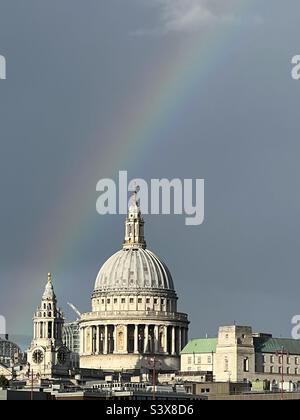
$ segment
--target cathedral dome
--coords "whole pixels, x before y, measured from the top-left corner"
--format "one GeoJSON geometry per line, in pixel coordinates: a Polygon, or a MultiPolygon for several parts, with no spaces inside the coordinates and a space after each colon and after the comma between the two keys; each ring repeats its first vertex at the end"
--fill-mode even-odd
{"type": "Polygon", "coordinates": [[[124,289],[131,291],[138,289],[161,289],[174,290],[172,277],[167,267],[155,254],[148,250],[141,247],[128,247],[118,252],[108,259],[100,270],[95,283],[95,292],[108,291],[124,289]]]}
{"type": "Polygon", "coordinates": [[[166,265],[153,253],[147,249],[144,234],[144,222],[137,199],[137,192],[132,197],[129,209],[128,216],[125,223],[125,237],[122,249],[107,260],[100,270],[96,279],[94,293],[115,291],[119,290],[123,292],[126,291],[132,292],[141,290],[148,291],[151,289],[174,292],[174,287],[172,277],[166,265]]]}
{"type": "Polygon", "coordinates": [[[147,248],[144,233],[144,224],[137,198],[137,191],[131,199],[125,224],[125,236],[122,249],[115,253],[104,263],[97,276],[91,301],[92,305],[91,311],[81,315],[80,326],[80,367],[91,369],[101,369],[108,372],[117,371],[142,372],[149,363],[150,358],[155,357],[159,364],[160,370],[170,372],[179,370],[181,349],[187,344],[189,323],[187,315],[177,311],[177,296],[171,275],[165,263],[147,248]]]}

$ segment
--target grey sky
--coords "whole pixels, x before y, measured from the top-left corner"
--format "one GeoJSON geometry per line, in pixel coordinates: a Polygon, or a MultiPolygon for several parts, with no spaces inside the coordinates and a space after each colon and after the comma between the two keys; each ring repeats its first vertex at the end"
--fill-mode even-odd
{"type": "MultiPolygon", "coordinates": [[[[89,301],[97,271],[108,256],[119,249],[123,235],[123,217],[100,217],[95,213],[96,183],[100,178],[116,176],[119,170],[129,170],[129,177],[156,178],[206,178],[206,221],[201,227],[186,228],[182,217],[147,217],[146,233],[148,245],[166,261],[171,270],[180,300],[179,307],[191,315],[191,336],[212,335],[220,324],[236,322],[289,337],[291,316],[300,312],[299,255],[300,244],[299,139],[300,82],[293,81],[290,76],[292,56],[300,53],[299,2],[272,0],[247,2],[239,8],[236,1],[226,2],[227,8],[220,8],[221,1],[184,0],[171,2],[167,0],[34,0],[0,0],[0,53],[7,58],[7,81],[0,81],[0,178],[1,194],[0,313],[6,316],[10,333],[31,335],[31,316],[41,296],[48,270],[54,271],[56,292],[63,307],[71,300],[81,311],[90,310],[89,301]],[[132,147],[122,165],[106,154],[107,147],[117,150],[127,140],[109,135],[121,129],[124,108],[139,109],[137,99],[143,80],[148,80],[144,90],[156,87],[156,78],[178,52],[180,66],[181,49],[189,45],[209,46],[213,36],[211,51],[202,58],[210,61],[188,95],[177,97],[176,110],[153,132],[156,137],[138,152],[132,147]],[[91,229],[72,235],[72,226],[77,232],[82,212],[89,213],[91,229]],[[71,245],[69,251],[64,247],[58,259],[56,251],[61,242],[71,245]],[[90,160],[94,150],[99,152],[99,160],[90,160]],[[68,228],[59,232],[55,223],[68,228]]],[[[132,111],[132,125],[136,124],[132,111]]]]}

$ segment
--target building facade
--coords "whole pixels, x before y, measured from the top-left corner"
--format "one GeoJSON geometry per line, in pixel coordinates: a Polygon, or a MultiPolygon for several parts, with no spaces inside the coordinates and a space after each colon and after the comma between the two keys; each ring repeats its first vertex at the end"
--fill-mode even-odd
{"type": "Polygon", "coordinates": [[[58,376],[64,376],[69,374],[70,364],[70,351],[63,343],[63,338],[62,334],[64,322],[63,314],[57,305],[56,297],[54,292],[51,274],[49,272],[47,283],[39,306],[34,314],[33,321],[33,339],[27,355],[30,373],[41,378],[49,378],[58,376]]]}
{"type": "Polygon", "coordinates": [[[192,339],[181,352],[181,371],[187,373],[191,373],[207,371],[212,372],[216,382],[245,382],[249,381],[253,384],[256,382],[265,382],[266,389],[281,388],[282,380],[287,390],[293,390],[298,389],[300,385],[300,340],[273,338],[271,334],[253,333],[251,326],[229,326],[219,327],[218,338],[200,339],[192,339]]]}
{"type": "Polygon", "coordinates": [[[123,249],[115,254],[102,266],[96,279],[92,300],[92,311],[82,314],[80,325],[80,366],[86,368],[100,368],[104,370],[139,370],[144,368],[151,367],[151,363],[156,363],[157,369],[170,371],[179,369],[179,358],[181,349],[185,346],[188,340],[188,316],[177,311],[177,295],[174,288],[172,277],[166,265],[153,253],[147,249],[144,233],[144,223],[135,194],[132,199],[125,225],[125,239],[123,245],[123,249]]]}
{"type": "Polygon", "coordinates": [[[63,342],[66,347],[70,350],[70,361],[72,368],[78,368],[79,366],[80,344],[80,333],[79,320],[76,320],[76,321],[64,323],[63,330],[63,342]]]}
{"type": "Polygon", "coordinates": [[[6,336],[3,340],[0,336],[0,363],[8,367],[18,362],[21,356],[21,351],[18,345],[13,342],[9,340],[8,336],[6,336]]]}

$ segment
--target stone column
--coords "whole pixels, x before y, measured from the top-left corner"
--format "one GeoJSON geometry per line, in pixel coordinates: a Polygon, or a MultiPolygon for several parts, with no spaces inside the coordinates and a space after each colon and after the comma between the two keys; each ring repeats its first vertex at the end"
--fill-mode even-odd
{"type": "Polygon", "coordinates": [[[85,352],[85,329],[86,328],[82,327],[82,344],[81,353],[84,354],[85,352]]]}
{"type": "Polygon", "coordinates": [[[164,353],[168,353],[168,327],[166,326],[164,326],[164,353]]]}
{"type": "Polygon", "coordinates": [[[117,326],[115,325],[113,325],[113,349],[114,349],[113,353],[116,353],[117,351],[117,326]]]}
{"type": "Polygon", "coordinates": [[[108,352],[108,325],[105,325],[104,332],[104,352],[102,353],[107,354],[108,352]]]}
{"type": "Polygon", "coordinates": [[[182,349],[182,333],[183,331],[181,327],[179,327],[178,330],[178,347],[179,355],[182,349]]]}
{"type": "Polygon", "coordinates": [[[96,327],[96,340],[95,353],[98,354],[100,353],[100,327],[98,324],[96,327]]]}
{"type": "Polygon", "coordinates": [[[140,326],[136,325],[134,327],[134,353],[136,353],[137,355],[138,351],[138,327],[140,326]]]}
{"type": "Polygon", "coordinates": [[[89,328],[89,335],[90,333],[89,340],[89,354],[92,354],[93,350],[93,328],[91,325],[89,328]]]}
{"type": "Polygon", "coordinates": [[[83,334],[83,330],[84,332],[83,328],[80,328],[80,354],[83,354],[84,353],[83,348],[84,341],[83,334]]]}
{"type": "Polygon", "coordinates": [[[126,325],[124,325],[124,351],[126,353],[128,353],[128,326],[126,325]]]}
{"type": "Polygon", "coordinates": [[[188,328],[186,328],[184,329],[185,333],[185,345],[189,344],[188,343],[188,328]]]}
{"type": "Polygon", "coordinates": [[[144,327],[144,353],[147,353],[148,352],[149,338],[149,327],[150,326],[146,325],[144,327]]]}
{"type": "Polygon", "coordinates": [[[84,327],[83,330],[83,353],[86,353],[86,327],[84,327]]]}
{"type": "Polygon", "coordinates": [[[159,352],[159,329],[158,325],[155,325],[154,328],[154,352],[157,353],[159,352]]]}
{"type": "Polygon", "coordinates": [[[171,348],[171,354],[174,355],[176,354],[175,349],[175,326],[172,326],[172,333],[171,348]]]}
{"type": "Polygon", "coordinates": [[[87,332],[88,328],[86,326],[84,329],[84,353],[87,353],[87,332]]]}

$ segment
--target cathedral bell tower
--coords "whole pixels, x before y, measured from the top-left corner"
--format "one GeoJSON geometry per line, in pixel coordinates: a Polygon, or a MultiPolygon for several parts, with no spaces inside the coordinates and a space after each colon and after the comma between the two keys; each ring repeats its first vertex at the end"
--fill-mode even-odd
{"type": "Polygon", "coordinates": [[[28,362],[30,366],[30,371],[34,374],[38,374],[41,378],[59,376],[65,376],[68,372],[70,361],[70,352],[63,344],[62,337],[62,333],[64,322],[63,314],[57,306],[57,302],[53,286],[51,273],[49,273],[47,282],[40,305],[34,314],[33,319],[33,339],[30,347],[28,351],[28,362]]]}

